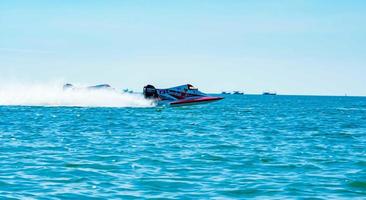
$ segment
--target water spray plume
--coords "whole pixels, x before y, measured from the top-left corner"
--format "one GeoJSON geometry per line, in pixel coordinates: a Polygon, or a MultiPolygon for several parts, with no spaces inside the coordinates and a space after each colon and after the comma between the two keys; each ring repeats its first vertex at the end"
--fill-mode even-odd
{"type": "Polygon", "coordinates": [[[154,106],[152,102],[146,99],[140,94],[121,93],[114,90],[90,90],[84,89],[72,90],[63,90],[62,84],[29,84],[11,83],[11,84],[0,85],[0,105],[38,106],[69,106],[92,107],[149,107],[154,106]]]}

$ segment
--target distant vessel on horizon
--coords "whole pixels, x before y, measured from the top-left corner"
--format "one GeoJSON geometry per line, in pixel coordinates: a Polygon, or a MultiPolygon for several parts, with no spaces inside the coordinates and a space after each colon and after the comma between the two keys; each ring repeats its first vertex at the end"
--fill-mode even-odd
{"type": "Polygon", "coordinates": [[[224,94],[229,95],[243,95],[246,93],[239,91],[227,92],[224,91],[220,93],[222,94],[226,95],[224,94]]]}
{"type": "Polygon", "coordinates": [[[133,93],[133,90],[129,90],[127,87],[127,89],[123,89],[123,91],[121,92],[126,93],[133,93]]]}
{"type": "Polygon", "coordinates": [[[263,92],[262,95],[267,96],[275,96],[278,94],[275,92],[263,92]]]}
{"type": "Polygon", "coordinates": [[[236,95],[244,95],[244,92],[236,91],[234,91],[233,94],[236,95]]]}
{"type": "Polygon", "coordinates": [[[82,89],[87,90],[116,90],[113,88],[108,84],[102,84],[96,85],[85,87],[75,87],[73,84],[67,83],[63,85],[63,90],[70,90],[68,89],[75,90],[84,90],[82,89]]]}

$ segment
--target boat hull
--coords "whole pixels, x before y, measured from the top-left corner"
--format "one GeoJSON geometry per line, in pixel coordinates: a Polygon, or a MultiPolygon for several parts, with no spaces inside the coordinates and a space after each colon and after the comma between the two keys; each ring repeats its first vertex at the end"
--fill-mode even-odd
{"type": "Polygon", "coordinates": [[[187,99],[175,101],[169,103],[170,106],[186,106],[190,105],[205,104],[215,102],[223,99],[223,97],[198,97],[200,98],[188,99],[187,99]]]}

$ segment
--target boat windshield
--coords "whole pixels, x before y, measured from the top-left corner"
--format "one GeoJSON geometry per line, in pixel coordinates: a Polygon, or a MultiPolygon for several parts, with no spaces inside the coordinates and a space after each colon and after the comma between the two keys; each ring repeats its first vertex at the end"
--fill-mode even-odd
{"type": "Polygon", "coordinates": [[[189,84],[188,85],[188,89],[191,90],[197,90],[199,89],[189,84]]]}

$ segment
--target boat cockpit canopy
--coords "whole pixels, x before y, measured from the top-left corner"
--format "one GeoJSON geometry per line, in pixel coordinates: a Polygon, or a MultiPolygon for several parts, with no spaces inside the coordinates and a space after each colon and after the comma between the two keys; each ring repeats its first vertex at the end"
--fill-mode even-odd
{"type": "Polygon", "coordinates": [[[197,90],[199,89],[195,87],[190,84],[187,85],[189,90],[197,90]]]}

